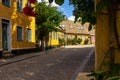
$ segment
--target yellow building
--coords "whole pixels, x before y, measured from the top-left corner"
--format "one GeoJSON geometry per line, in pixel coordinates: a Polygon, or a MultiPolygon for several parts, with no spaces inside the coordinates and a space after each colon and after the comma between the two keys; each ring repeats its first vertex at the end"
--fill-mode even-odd
{"type": "Polygon", "coordinates": [[[26,16],[23,12],[23,10],[22,12],[24,6],[26,5],[27,1],[28,0],[1,0],[0,5],[0,51],[2,51],[6,50],[10,52],[16,50],[30,49],[35,48],[35,18],[33,17],[26,16]]]}
{"type": "Polygon", "coordinates": [[[60,39],[64,39],[64,30],[59,27],[57,31],[54,31],[49,34],[49,44],[48,42],[49,46],[53,47],[57,47],[58,46],[63,45],[60,41],[60,39]]]}

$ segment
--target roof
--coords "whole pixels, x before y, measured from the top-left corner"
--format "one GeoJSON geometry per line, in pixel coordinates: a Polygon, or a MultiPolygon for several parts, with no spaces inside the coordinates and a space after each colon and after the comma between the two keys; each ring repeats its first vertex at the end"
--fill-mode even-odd
{"type": "Polygon", "coordinates": [[[94,34],[95,30],[96,29],[92,29],[91,31],[88,31],[89,23],[86,23],[83,25],[79,22],[74,23],[74,21],[66,20],[65,20],[61,22],[62,27],[65,28],[65,33],[78,34],[94,34]]]}

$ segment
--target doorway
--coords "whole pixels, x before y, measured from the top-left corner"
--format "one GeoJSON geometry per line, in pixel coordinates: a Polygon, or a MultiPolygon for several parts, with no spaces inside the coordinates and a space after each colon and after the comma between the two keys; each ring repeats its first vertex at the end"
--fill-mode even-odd
{"type": "Polygon", "coordinates": [[[10,42],[10,36],[9,38],[10,32],[10,21],[5,19],[2,19],[2,48],[3,50],[7,50],[8,51],[10,47],[9,48],[10,42]]]}

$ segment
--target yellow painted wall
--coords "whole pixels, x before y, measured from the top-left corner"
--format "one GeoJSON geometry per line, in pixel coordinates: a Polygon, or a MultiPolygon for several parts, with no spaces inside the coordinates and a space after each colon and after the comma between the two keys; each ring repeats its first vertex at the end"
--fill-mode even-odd
{"type": "Polygon", "coordinates": [[[58,31],[58,35],[60,36],[57,37],[61,38],[64,38],[64,32],[58,31]]]}
{"type": "Polygon", "coordinates": [[[58,39],[59,35],[59,32],[52,32],[48,34],[50,35],[48,43],[50,46],[58,46],[59,44],[59,37],[58,39]]]}
{"type": "Polygon", "coordinates": [[[98,20],[97,18],[96,30],[96,34],[95,32],[96,36],[96,44],[95,42],[96,46],[96,49],[95,47],[96,51],[95,58],[95,65],[97,70],[101,64],[102,61],[105,53],[103,52],[107,52],[109,44],[109,40],[108,42],[109,38],[110,34],[109,36],[109,30],[108,29],[109,27],[108,22],[109,24],[108,20],[108,16],[106,15],[101,15],[97,16],[98,20]]]}
{"type": "MultiPolygon", "coordinates": [[[[96,44],[95,42],[96,46],[95,50],[96,48],[95,61],[95,66],[97,70],[99,68],[104,56],[106,55],[104,55],[105,53],[103,52],[107,52],[108,49],[110,44],[109,43],[111,35],[109,34],[111,34],[109,20],[109,16],[107,15],[102,14],[98,14],[97,17],[97,22],[95,30],[96,29],[95,35],[96,33],[96,44]]],[[[120,51],[115,51],[115,61],[116,63],[120,63],[120,51]]],[[[119,21],[120,23],[120,11],[118,11],[117,16],[117,28],[119,33],[120,34],[120,26],[119,28],[120,24],[119,21]]],[[[107,11],[105,10],[102,11],[105,13],[107,13],[107,11]]],[[[96,4],[98,1],[100,0],[96,0],[96,4]]],[[[120,38],[120,36],[119,34],[119,36],[120,38]]]]}
{"type": "MultiPolygon", "coordinates": [[[[22,48],[31,48],[35,47],[35,18],[34,17],[30,17],[26,16],[23,12],[17,11],[16,6],[16,0],[11,0],[11,6],[9,7],[4,6],[1,2],[0,5],[0,18],[5,18],[11,20],[11,28],[12,34],[11,32],[12,37],[11,35],[12,39],[12,48],[14,49],[19,48],[17,49],[22,48]],[[16,28],[17,30],[16,26],[18,25],[23,27],[23,30],[24,34],[23,41],[17,41],[16,36],[16,28]],[[31,30],[32,34],[32,40],[31,41],[27,41],[26,34],[27,34],[26,31],[27,28],[30,28],[32,31],[31,30]]],[[[24,7],[25,5],[27,0],[23,0],[24,2],[24,7]]],[[[0,21],[0,25],[1,27],[1,22],[0,21]]],[[[0,32],[0,36],[1,38],[1,34],[0,32]]],[[[0,39],[0,43],[1,45],[1,41],[0,39]]],[[[0,29],[1,31],[1,28],[0,29]]]]}
{"type": "Polygon", "coordinates": [[[1,29],[2,23],[0,19],[0,49],[2,49],[2,38],[1,40],[2,34],[1,35],[2,30],[1,29]]]}
{"type": "MultiPolygon", "coordinates": [[[[117,14],[117,28],[119,36],[119,43],[120,41],[120,11],[118,9],[117,14]]],[[[116,63],[120,63],[120,51],[116,50],[115,53],[115,61],[116,63]]],[[[120,9],[120,6],[119,7],[120,9]]]]}

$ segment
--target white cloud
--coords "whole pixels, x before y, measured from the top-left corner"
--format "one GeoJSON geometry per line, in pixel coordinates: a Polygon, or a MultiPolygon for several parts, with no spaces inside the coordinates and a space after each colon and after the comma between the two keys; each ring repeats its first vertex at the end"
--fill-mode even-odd
{"type": "MultiPolygon", "coordinates": [[[[52,4],[51,2],[51,6],[55,7],[59,7],[59,5],[54,2],[56,1],[53,0],[52,4]]],[[[36,0],[39,2],[46,2],[48,6],[49,2],[48,0],[36,0]]]]}
{"type": "Polygon", "coordinates": [[[68,17],[69,20],[74,21],[75,20],[75,16],[72,16],[68,17]]]}
{"type": "Polygon", "coordinates": [[[39,2],[50,2],[47,0],[36,0],[39,2]]]}
{"type": "Polygon", "coordinates": [[[59,7],[59,5],[55,3],[55,0],[52,0],[54,1],[50,4],[54,7],[59,7]]]}
{"type": "Polygon", "coordinates": [[[64,7],[60,6],[58,7],[58,11],[63,12],[65,15],[66,13],[66,11],[64,7]]]}

